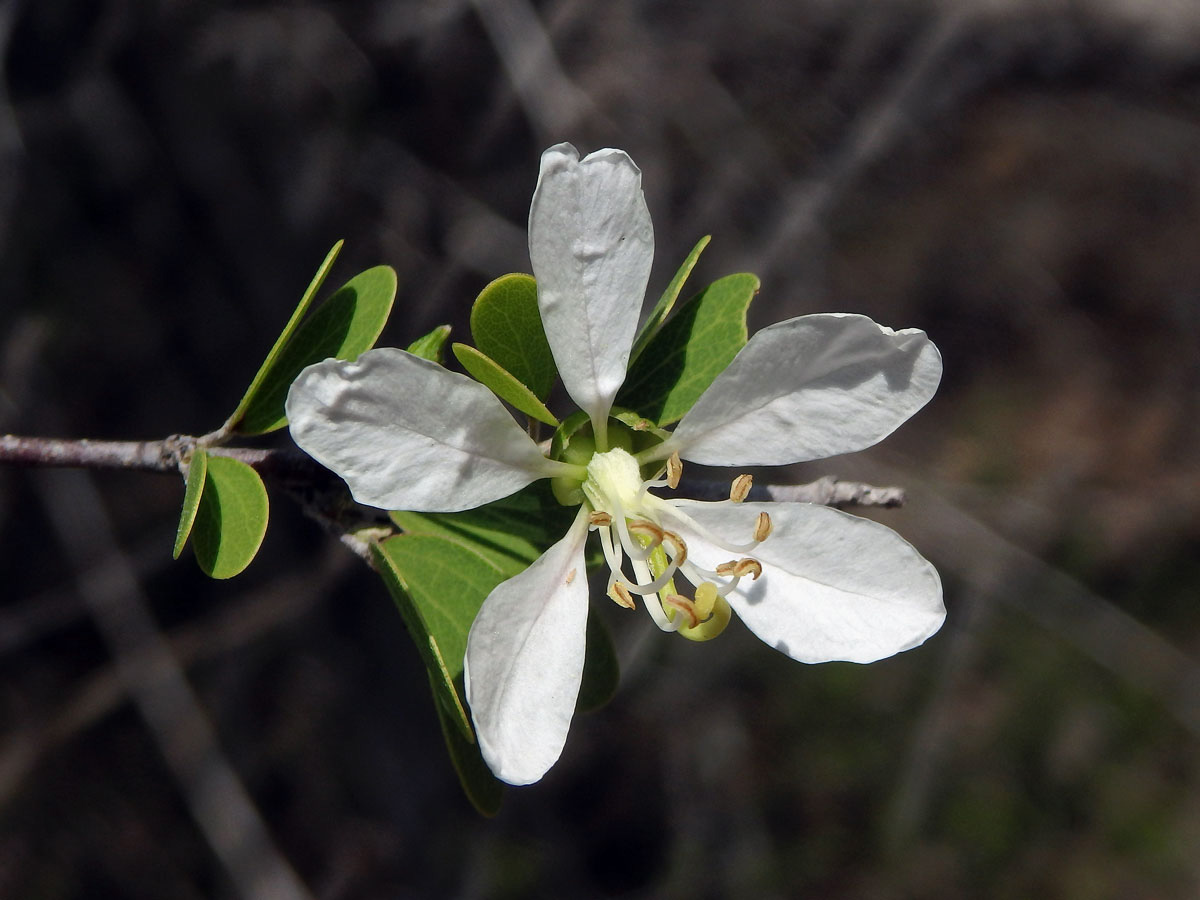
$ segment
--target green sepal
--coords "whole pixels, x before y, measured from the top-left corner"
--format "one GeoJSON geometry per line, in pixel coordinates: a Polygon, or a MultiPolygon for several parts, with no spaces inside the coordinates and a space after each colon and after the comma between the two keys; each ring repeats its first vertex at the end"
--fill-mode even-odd
{"type": "Polygon", "coordinates": [[[633,365],[659,330],[675,303],[687,279],[694,268],[701,253],[711,240],[711,235],[706,235],[698,241],[677,271],[639,331],[633,345],[629,362],[629,367],[633,365]]]}
{"type": "Polygon", "coordinates": [[[479,351],[509,373],[542,402],[548,397],[557,377],[557,370],[544,330],[538,306],[536,282],[531,275],[514,273],[495,279],[482,290],[473,304],[470,319],[471,336],[479,351]]]}
{"type": "Polygon", "coordinates": [[[452,350],[458,360],[474,379],[487,387],[499,398],[529,416],[556,428],[560,423],[531,390],[491,358],[475,348],[461,343],[453,343],[452,350]]]}
{"type": "Polygon", "coordinates": [[[721,278],[687,301],[659,331],[630,371],[617,398],[618,404],[634,407],[661,427],[675,423],[690,409],[712,382],[729,364],[748,340],[746,312],[759,287],[758,277],[746,272],[721,278]]]}
{"type": "Polygon", "coordinates": [[[444,347],[451,330],[451,325],[440,325],[427,334],[413,342],[406,348],[409,353],[438,364],[442,364],[444,357],[444,347]]]}
{"type": "MultiPolygon", "coordinates": [[[[615,407],[611,410],[608,434],[610,449],[617,447],[635,455],[665,441],[670,433],[655,426],[654,422],[631,410],[615,407]]],[[[565,419],[551,437],[550,458],[579,466],[587,466],[596,448],[591,420],[585,412],[578,411],[565,419]]],[[[551,477],[550,482],[555,497],[563,506],[577,506],[585,501],[582,489],[582,480],[566,475],[551,477]]],[[[640,470],[643,478],[651,479],[662,469],[662,463],[657,461],[643,465],[640,470]]]]}
{"type": "Polygon", "coordinates": [[[195,447],[188,464],[185,485],[185,492],[173,550],[173,558],[178,559],[182,552],[192,530],[206,479],[207,465],[207,453],[203,447],[195,447]]]}
{"type": "Polygon", "coordinates": [[[235,430],[243,434],[254,435],[276,430],[287,425],[284,408],[288,389],[303,368],[330,357],[351,360],[372,347],[382,331],[392,308],[397,288],[397,275],[390,266],[377,266],[357,274],[325,301],[299,326],[278,355],[247,403],[235,430]]]}
{"type": "Polygon", "coordinates": [[[455,719],[438,700],[438,686],[431,673],[430,680],[435,699],[434,704],[448,752],[465,794],[477,811],[489,818],[499,813],[505,790],[504,784],[495,778],[481,755],[477,742],[465,739],[455,719]]]}
{"type": "Polygon", "coordinates": [[[204,482],[192,531],[192,546],[198,565],[208,575],[216,579],[230,578],[242,572],[256,555],[266,533],[269,507],[267,493],[260,476],[251,466],[233,458],[209,454],[204,482]]]}

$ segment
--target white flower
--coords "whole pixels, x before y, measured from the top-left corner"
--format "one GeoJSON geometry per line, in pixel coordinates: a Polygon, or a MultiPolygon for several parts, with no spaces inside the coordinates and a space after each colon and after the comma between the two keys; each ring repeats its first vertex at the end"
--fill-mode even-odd
{"type": "Polygon", "coordinates": [[[629,430],[609,416],[627,367],[653,257],[653,235],[638,168],[623,151],[608,149],[579,158],[574,148],[564,143],[545,151],[529,215],[530,252],[546,336],[568,394],[589,416],[597,451],[586,461],[548,459],[488,389],[464,376],[396,349],[369,350],[355,362],[328,360],[304,370],[290,389],[286,407],[292,434],[300,447],[344,478],[358,502],[387,509],[452,512],[487,504],[546,476],[574,487],[581,508],[568,533],[527,569],[492,590],[470,630],[466,658],[466,691],[483,756],[498,778],[516,785],[538,781],[561,754],[581,683],[589,600],[583,548],[589,531],[596,530],[610,567],[609,596],[628,606],[639,596],[660,628],[703,640],[722,629],[732,609],[758,637],[796,660],[869,662],[917,646],[939,628],[945,616],[938,573],[907,542],[882,525],[815,504],[741,502],[749,479],[735,480],[732,499],[715,503],[661,498],[648,490],[677,483],[680,458],[707,465],[782,465],[860,450],[889,434],[930,399],[942,375],[939,352],[920,330],[893,331],[857,315],[808,315],[781,322],[756,333],[663,442],[632,455],[629,430]],[[666,481],[643,478],[668,460],[666,481]]]}

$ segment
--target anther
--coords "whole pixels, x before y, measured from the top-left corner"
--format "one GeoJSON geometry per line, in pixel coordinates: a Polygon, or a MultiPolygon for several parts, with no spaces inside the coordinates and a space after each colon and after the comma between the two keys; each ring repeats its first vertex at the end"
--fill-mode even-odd
{"type": "Polygon", "coordinates": [[[752,580],[756,580],[762,573],[762,568],[761,563],[752,558],[745,558],[738,561],[735,565],[733,570],[733,574],[740,577],[750,575],[752,580]]]}
{"type": "Polygon", "coordinates": [[[658,545],[664,540],[665,534],[663,530],[653,523],[646,520],[639,519],[627,522],[628,531],[633,534],[645,536],[650,538],[654,546],[658,545]]]}
{"type": "Polygon", "coordinates": [[[677,488],[680,482],[682,471],[682,463],[678,452],[673,452],[667,461],[666,471],[668,486],[673,490],[677,488]]]}
{"type": "Polygon", "coordinates": [[[759,542],[764,541],[772,533],[773,527],[769,515],[765,512],[760,512],[757,518],[754,534],[754,541],[759,542]]]}
{"type": "Polygon", "coordinates": [[[751,488],[753,479],[750,474],[742,474],[736,477],[731,485],[730,492],[730,500],[736,503],[739,503],[745,500],[749,493],[751,488]]]}
{"type": "Polygon", "coordinates": [[[687,558],[687,546],[684,540],[678,534],[664,530],[662,532],[664,541],[673,545],[675,552],[673,563],[676,567],[682,566],[687,558]]]}
{"type": "Polygon", "coordinates": [[[697,615],[694,605],[689,599],[682,595],[678,594],[669,594],[662,598],[663,604],[676,610],[685,616],[688,621],[688,627],[693,628],[700,624],[700,619],[697,615]]]}
{"type": "Polygon", "coordinates": [[[740,560],[730,560],[716,566],[714,571],[717,575],[724,576],[731,576],[737,574],[736,570],[739,564],[740,560]]]}
{"type": "Polygon", "coordinates": [[[589,521],[591,525],[601,527],[612,525],[612,516],[606,512],[597,510],[589,513],[589,521]]]}
{"type": "Polygon", "coordinates": [[[610,589],[609,596],[620,605],[628,609],[635,609],[636,607],[634,599],[629,591],[621,581],[615,581],[610,589]]]}

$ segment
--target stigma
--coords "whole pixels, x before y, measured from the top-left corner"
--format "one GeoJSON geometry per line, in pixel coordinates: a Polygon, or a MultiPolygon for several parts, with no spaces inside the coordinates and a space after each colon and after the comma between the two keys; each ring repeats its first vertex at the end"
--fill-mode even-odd
{"type": "MultiPolygon", "coordinates": [[[[636,459],[624,449],[616,448],[591,456],[582,490],[589,508],[589,528],[597,532],[609,571],[607,595],[621,606],[633,609],[639,596],[658,627],[695,640],[707,640],[721,633],[732,617],[726,597],[744,576],[755,580],[764,573],[760,561],[746,554],[771,535],[772,525],[767,514],[760,515],[749,541],[734,543],[708,532],[667,498],[651,493],[651,489],[678,487],[683,467],[677,454],[673,454],[657,478],[644,479],[636,459]],[[728,551],[733,558],[709,571],[688,558],[687,534],[693,534],[728,551]]],[[[750,476],[738,476],[725,503],[740,503],[749,491],[750,476]]]]}

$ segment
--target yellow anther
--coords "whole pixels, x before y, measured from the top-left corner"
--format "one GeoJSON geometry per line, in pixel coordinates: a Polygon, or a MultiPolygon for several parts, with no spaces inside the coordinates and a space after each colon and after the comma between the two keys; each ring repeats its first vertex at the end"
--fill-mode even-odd
{"type": "Polygon", "coordinates": [[[612,586],[609,592],[610,598],[620,605],[628,609],[635,609],[636,607],[634,599],[629,591],[622,582],[616,581],[612,586]]]}
{"type": "Polygon", "coordinates": [[[734,574],[740,577],[748,575],[755,581],[762,573],[762,567],[760,562],[752,558],[745,558],[738,561],[734,568],[734,574]]]}
{"type": "Polygon", "coordinates": [[[710,582],[703,582],[696,588],[694,596],[694,605],[696,614],[700,621],[708,619],[712,614],[719,594],[716,585],[710,582]]]}
{"type": "Polygon", "coordinates": [[[769,515],[765,512],[760,512],[757,519],[754,534],[754,541],[759,542],[764,541],[772,533],[773,527],[769,515]]]}
{"type": "Polygon", "coordinates": [[[682,595],[678,594],[668,594],[662,598],[663,604],[681,613],[687,620],[687,627],[694,628],[700,624],[700,619],[697,614],[694,604],[689,599],[682,595]]]}
{"type": "Polygon", "coordinates": [[[731,485],[730,492],[730,500],[736,503],[739,503],[745,500],[749,493],[752,485],[753,479],[750,474],[742,474],[736,477],[731,485]]]}
{"type": "Polygon", "coordinates": [[[680,482],[682,471],[682,463],[680,458],[678,452],[673,452],[667,461],[666,471],[668,486],[673,490],[677,488],[680,482]]]}
{"type": "Polygon", "coordinates": [[[600,527],[612,525],[612,517],[609,513],[602,511],[593,511],[589,513],[589,521],[591,525],[600,527]]]}

